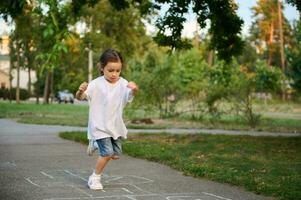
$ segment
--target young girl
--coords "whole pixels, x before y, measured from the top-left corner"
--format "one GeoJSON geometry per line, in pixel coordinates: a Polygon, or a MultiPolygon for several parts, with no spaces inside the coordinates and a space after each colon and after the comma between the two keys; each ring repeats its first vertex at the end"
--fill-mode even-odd
{"type": "Polygon", "coordinates": [[[88,149],[89,155],[93,149],[93,141],[96,141],[100,155],[97,160],[94,172],[89,178],[88,183],[89,188],[93,190],[97,190],[104,189],[100,181],[103,170],[106,165],[111,159],[114,160],[119,159],[119,156],[122,152],[121,143],[121,139],[127,137],[127,130],[123,121],[122,116],[123,109],[127,103],[132,101],[138,89],[137,85],[133,82],[129,82],[120,76],[123,63],[123,59],[120,53],[113,49],[108,49],[100,56],[100,68],[101,76],[93,80],[88,84],[85,82],[80,85],[75,97],[79,100],[87,99],[89,102],[89,110],[88,133],[89,145],[88,149]]]}

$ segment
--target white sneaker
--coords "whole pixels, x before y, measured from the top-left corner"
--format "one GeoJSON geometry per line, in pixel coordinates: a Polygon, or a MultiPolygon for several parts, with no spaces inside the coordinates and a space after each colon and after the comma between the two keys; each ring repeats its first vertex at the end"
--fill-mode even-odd
{"type": "Polygon", "coordinates": [[[96,151],[98,148],[96,142],[93,140],[89,140],[89,143],[87,149],[87,155],[92,156],[95,150],[96,151]]]}
{"type": "Polygon", "coordinates": [[[101,190],[103,189],[103,185],[100,183],[101,175],[96,175],[94,172],[89,178],[88,183],[88,187],[93,190],[101,190]]]}

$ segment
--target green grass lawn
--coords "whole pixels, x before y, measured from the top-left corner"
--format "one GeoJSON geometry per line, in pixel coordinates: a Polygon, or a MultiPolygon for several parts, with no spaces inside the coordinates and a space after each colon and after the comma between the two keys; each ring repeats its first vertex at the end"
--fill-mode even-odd
{"type": "MultiPolygon", "coordinates": [[[[23,123],[44,124],[52,124],[78,126],[87,126],[88,116],[88,105],[58,104],[49,104],[45,105],[41,104],[25,103],[18,104],[5,102],[0,102],[0,118],[11,118],[23,123]]],[[[124,116],[126,124],[128,128],[149,128],[153,129],[162,128],[202,128],[217,129],[240,130],[246,130],[250,129],[246,122],[232,115],[223,115],[220,119],[212,120],[205,117],[200,120],[191,120],[191,118],[183,116],[173,118],[159,119],[156,116],[154,111],[148,115],[145,111],[130,106],[125,109],[124,116]],[[148,117],[153,118],[154,124],[136,124],[130,123],[130,119],[137,118],[143,118],[148,117]]],[[[294,105],[286,104],[276,104],[271,106],[271,108],[262,108],[261,110],[268,112],[268,115],[262,119],[260,124],[257,126],[255,130],[263,131],[286,132],[301,132],[301,115],[298,109],[301,109],[301,105],[293,104],[294,105]],[[271,113],[275,112],[274,118],[271,113]]]]}
{"type": "Polygon", "coordinates": [[[19,104],[3,102],[0,102],[0,118],[10,118],[15,119],[19,122],[25,123],[40,124],[49,124],[64,125],[83,126],[87,126],[88,114],[88,105],[83,105],[63,104],[41,104],[23,103],[19,104]]]}
{"type": "MultiPolygon", "coordinates": [[[[243,187],[258,194],[277,197],[279,199],[283,199],[294,200],[301,199],[301,137],[294,137],[290,138],[280,137],[262,137],[240,136],[210,135],[181,135],[159,134],[141,134],[137,135],[131,135],[123,144],[124,153],[134,157],[141,158],[161,163],[183,172],[186,175],[205,178],[223,183],[228,183],[243,187]]],[[[60,134],[61,138],[69,139],[87,144],[86,133],[76,132],[65,132],[60,134]]]]}

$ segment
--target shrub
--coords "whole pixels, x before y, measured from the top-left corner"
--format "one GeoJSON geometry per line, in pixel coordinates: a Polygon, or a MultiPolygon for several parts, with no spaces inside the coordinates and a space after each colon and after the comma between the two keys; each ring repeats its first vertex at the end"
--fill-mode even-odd
{"type": "MultiPolygon", "coordinates": [[[[8,89],[4,88],[6,89],[1,88],[0,91],[0,98],[3,98],[5,100],[10,98],[10,92],[11,92],[11,98],[12,100],[16,100],[16,88],[12,88],[11,91],[8,89]]],[[[20,88],[20,100],[27,100],[29,97],[29,92],[27,90],[20,88]]]]}

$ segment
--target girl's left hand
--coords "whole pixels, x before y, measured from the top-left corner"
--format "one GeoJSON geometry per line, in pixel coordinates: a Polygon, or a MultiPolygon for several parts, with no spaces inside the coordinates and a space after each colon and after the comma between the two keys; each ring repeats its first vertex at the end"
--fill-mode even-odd
{"type": "Polygon", "coordinates": [[[128,83],[127,87],[131,89],[132,89],[133,93],[134,96],[139,89],[137,85],[133,82],[132,81],[128,83]]]}

